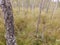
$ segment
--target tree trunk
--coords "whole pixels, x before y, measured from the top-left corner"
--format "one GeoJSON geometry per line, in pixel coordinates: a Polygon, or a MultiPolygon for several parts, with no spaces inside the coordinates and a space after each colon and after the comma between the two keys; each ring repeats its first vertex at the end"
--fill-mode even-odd
{"type": "Polygon", "coordinates": [[[6,31],[6,37],[5,35],[6,41],[6,45],[16,45],[14,33],[14,29],[13,18],[12,6],[11,5],[10,0],[2,0],[2,2],[1,7],[4,14],[5,23],[6,31]]]}

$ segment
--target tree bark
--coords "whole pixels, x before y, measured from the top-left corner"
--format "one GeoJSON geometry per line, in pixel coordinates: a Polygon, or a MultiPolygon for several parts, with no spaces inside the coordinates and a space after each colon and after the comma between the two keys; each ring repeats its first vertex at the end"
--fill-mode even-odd
{"type": "Polygon", "coordinates": [[[13,18],[12,6],[11,5],[10,0],[2,0],[2,2],[1,7],[4,14],[4,18],[6,30],[6,36],[5,34],[6,41],[6,45],[16,45],[14,33],[14,29],[13,18]]]}

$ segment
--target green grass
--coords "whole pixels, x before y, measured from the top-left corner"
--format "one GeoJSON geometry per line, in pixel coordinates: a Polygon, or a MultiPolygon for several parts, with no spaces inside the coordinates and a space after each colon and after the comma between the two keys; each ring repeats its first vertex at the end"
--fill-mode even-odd
{"type": "MultiPolygon", "coordinates": [[[[56,42],[56,39],[60,39],[60,12],[59,14],[60,10],[58,9],[56,10],[54,14],[53,19],[51,19],[51,15],[52,17],[51,13],[53,12],[49,11],[47,14],[45,11],[42,11],[41,18],[40,19],[40,23],[38,35],[38,40],[36,37],[36,29],[37,21],[39,13],[39,9],[37,8],[36,7],[33,11],[30,9],[26,10],[28,9],[22,9],[24,10],[20,9],[20,12],[17,11],[19,10],[14,8],[13,11],[14,17],[14,21],[15,31],[16,41],[18,45],[42,45],[43,43],[47,45],[59,45],[59,42],[56,42]],[[44,37],[44,41],[41,36],[41,31],[42,33],[43,27],[45,25],[44,37]],[[45,21],[45,24],[42,23],[45,21]]],[[[4,14],[2,14],[0,18],[0,45],[6,45],[5,42],[6,42],[4,37],[5,33],[4,20],[2,15],[4,14]]],[[[2,12],[1,11],[1,13],[2,13],[2,12]]]]}

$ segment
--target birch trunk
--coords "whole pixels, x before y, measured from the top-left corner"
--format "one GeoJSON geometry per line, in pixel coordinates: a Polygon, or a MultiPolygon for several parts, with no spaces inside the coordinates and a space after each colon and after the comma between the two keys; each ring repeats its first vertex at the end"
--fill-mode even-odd
{"type": "Polygon", "coordinates": [[[5,25],[6,29],[6,37],[5,35],[6,41],[6,45],[16,45],[14,33],[14,29],[13,18],[12,6],[11,5],[10,0],[2,0],[2,2],[1,7],[4,14],[5,25]]]}

